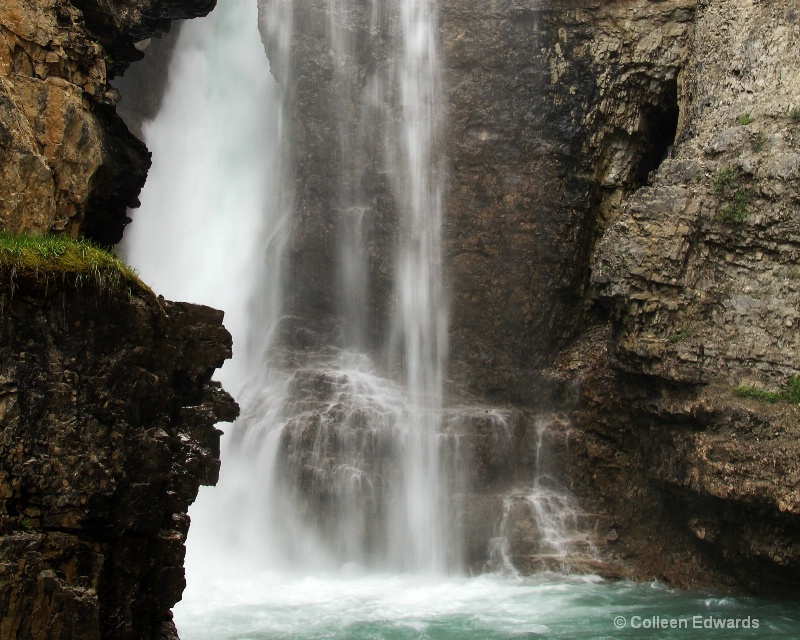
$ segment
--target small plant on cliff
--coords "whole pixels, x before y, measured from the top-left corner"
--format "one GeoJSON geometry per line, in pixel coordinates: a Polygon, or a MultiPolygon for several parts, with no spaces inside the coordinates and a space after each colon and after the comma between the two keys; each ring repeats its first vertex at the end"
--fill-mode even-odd
{"type": "Polygon", "coordinates": [[[680,331],[674,334],[669,337],[669,342],[672,344],[676,344],[688,339],[692,337],[697,331],[697,327],[694,325],[687,325],[682,327],[680,331]]]}
{"type": "Polygon", "coordinates": [[[796,108],[797,107],[793,107],[789,110],[788,114],[791,120],[795,122],[800,122],[800,109],[796,108]]]}
{"type": "Polygon", "coordinates": [[[29,518],[25,517],[23,517],[20,521],[21,526],[27,531],[31,531],[35,528],[33,523],[29,518]]]}
{"type": "Polygon", "coordinates": [[[724,204],[715,219],[726,224],[736,225],[741,224],[746,220],[748,213],[748,206],[752,196],[751,191],[743,186],[742,182],[743,178],[740,169],[731,166],[719,170],[714,176],[713,181],[715,193],[724,204]]]}
{"type": "Polygon", "coordinates": [[[747,398],[769,403],[787,402],[793,404],[800,404],[800,377],[792,377],[781,391],[765,391],[749,386],[740,386],[734,389],[734,395],[741,398],[747,398]]]}
{"type": "Polygon", "coordinates": [[[762,133],[756,133],[750,142],[751,150],[756,153],[763,151],[766,143],[766,136],[762,133]]]}
{"type": "Polygon", "coordinates": [[[723,196],[727,194],[737,186],[740,178],[740,172],[737,167],[730,166],[719,170],[715,174],[713,180],[715,193],[720,196],[723,196]]]}
{"type": "Polygon", "coordinates": [[[748,112],[747,114],[743,114],[739,117],[738,121],[739,125],[744,126],[751,124],[754,120],[748,112]]]}
{"type": "Polygon", "coordinates": [[[748,213],[748,206],[751,196],[749,191],[745,190],[739,190],[734,195],[731,201],[721,209],[720,213],[717,215],[717,219],[725,224],[736,225],[742,224],[746,220],[748,213]]]}
{"type": "Polygon", "coordinates": [[[112,252],[105,250],[86,240],[78,240],[62,235],[29,236],[0,232],[0,269],[10,272],[12,282],[18,277],[32,277],[38,279],[45,279],[55,276],[72,279],[77,284],[92,283],[103,289],[114,290],[124,287],[152,292],[139,278],[135,271],[123,262],[112,252]]]}

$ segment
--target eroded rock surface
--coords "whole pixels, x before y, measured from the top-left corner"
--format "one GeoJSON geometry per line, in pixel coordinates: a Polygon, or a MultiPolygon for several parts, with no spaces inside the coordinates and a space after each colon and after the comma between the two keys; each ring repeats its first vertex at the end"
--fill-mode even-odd
{"type": "MultiPolygon", "coordinates": [[[[616,487],[629,487],[616,497],[611,487],[595,487],[637,528],[649,520],[650,540],[661,540],[657,530],[669,531],[673,544],[750,589],[797,597],[800,551],[797,541],[800,529],[797,406],[785,401],[772,404],[735,395],[738,386],[776,393],[789,387],[799,374],[797,329],[800,293],[795,272],[800,218],[798,143],[800,115],[793,115],[800,100],[800,59],[788,53],[800,44],[796,2],[742,3],[719,1],[701,3],[695,22],[695,33],[685,70],[679,141],[647,186],[629,198],[599,244],[594,259],[592,283],[611,313],[607,374],[587,373],[582,416],[593,473],[616,487]]],[[[680,583],[692,583],[698,576],[665,563],[660,568],[680,583]]],[[[642,549],[636,555],[647,563],[642,549]]]]}
{"type": "MultiPolygon", "coordinates": [[[[449,181],[445,227],[451,335],[451,379],[483,402],[507,403],[502,412],[520,416],[507,443],[495,425],[470,422],[462,437],[468,459],[463,511],[467,561],[478,564],[503,512],[503,495],[519,496],[534,475],[529,443],[535,438],[537,414],[559,413],[560,458],[571,485],[602,529],[597,546],[635,578],[662,578],[681,586],[708,586],[788,595],[798,576],[796,406],[738,398],[733,391],[739,384],[777,392],[798,375],[796,241],[798,220],[798,7],[795,1],[737,3],[727,0],[484,2],[443,0],[439,7],[449,181]]],[[[331,112],[345,101],[323,3],[308,2],[297,12],[291,50],[296,78],[292,85],[299,219],[290,245],[290,261],[297,267],[288,306],[294,316],[286,326],[307,345],[323,344],[337,334],[337,240],[344,212],[333,206],[341,173],[339,135],[358,130],[365,113],[347,109],[344,129],[331,112]]],[[[376,141],[351,176],[363,191],[369,218],[365,224],[372,290],[367,304],[374,319],[385,317],[390,307],[391,254],[396,214],[376,141]]],[[[340,19],[355,43],[346,80],[355,96],[373,72],[392,65],[387,17],[397,6],[386,2],[376,23],[364,4],[340,19]]],[[[522,536],[515,534],[517,557],[533,557],[522,536]]],[[[374,344],[385,342],[385,322],[373,322],[374,344]]]]}
{"type": "Polygon", "coordinates": [[[0,189],[0,227],[13,231],[31,233],[61,232],[88,237],[107,246],[120,241],[128,207],[135,207],[150,164],[149,153],[143,144],[130,134],[113,109],[119,93],[107,83],[115,71],[123,71],[129,62],[142,56],[132,43],[168,29],[169,20],[206,14],[214,5],[213,0],[177,3],[141,2],[70,2],[66,0],[8,0],[0,5],[0,189]]]}
{"type": "Polygon", "coordinates": [[[219,435],[214,423],[234,419],[239,408],[210,376],[231,353],[231,337],[221,325],[222,313],[206,307],[157,300],[150,294],[100,291],[93,286],[76,287],[71,283],[17,280],[15,290],[9,289],[9,271],[3,270],[0,294],[0,460],[0,638],[148,639],[176,637],[170,611],[184,589],[184,543],[189,525],[187,511],[201,484],[215,484],[219,468],[219,435]]]}

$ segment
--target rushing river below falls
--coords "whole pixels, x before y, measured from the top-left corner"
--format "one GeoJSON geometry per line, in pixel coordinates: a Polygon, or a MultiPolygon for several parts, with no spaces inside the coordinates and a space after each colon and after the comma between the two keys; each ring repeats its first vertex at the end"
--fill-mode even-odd
{"type": "Polygon", "coordinates": [[[191,578],[183,601],[175,610],[176,623],[182,640],[506,640],[544,638],[572,640],[641,638],[680,639],[709,638],[758,638],[762,640],[800,637],[800,612],[796,607],[758,599],[722,597],[700,592],[684,592],[658,584],[609,583],[594,577],[545,574],[528,578],[514,578],[495,575],[444,579],[396,575],[361,575],[355,572],[351,575],[294,576],[265,573],[243,580],[213,580],[208,576],[191,578]]]}

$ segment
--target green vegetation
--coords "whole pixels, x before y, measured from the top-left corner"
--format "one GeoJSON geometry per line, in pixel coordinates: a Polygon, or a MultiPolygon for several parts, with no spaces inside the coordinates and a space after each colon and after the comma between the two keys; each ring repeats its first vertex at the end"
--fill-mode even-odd
{"type": "Polygon", "coordinates": [[[723,207],[717,215],[715,219],[726,224],[736,225],[741,224],[746,220],[748,213],[748,206],[752,196],[751,191],[742,185],[742,174],[738,168],[730,166],[718,171],[713,177],[714,191],[723,203],[723,207]]]}
{"type": "Polygon", "coordinates": [[[92,283],[103,289],[114,290],[124,287],[143,290],[152,293],[149,287],[142,282],[134,270],[123,262],[113,253],[105,250],[86,240],[78,240],[63,236],[46,235],[42,236],[32,236],[12,234],[0,231],[0,268],[11,271],[12,280],[21,277],[29,277],[46,279],[55,276],[70,278],[78,285],[92,283]]]}
{"type": "Polygon", "coordinates": [[[789,111],[788,116],[789,114],[790,119],[794,121],[795,122],[800,122],[800,109],[796,108],[797,107],[792,107],[789,111]]]}
{"type": "Polygon", "coordinates": [[[762,133],[756,133],[750,142],[751,150],[757,153],[763,151],[766,141],[766,136],[762,133]]]}
{"type": "Polygon", "coordinates": [[[717,195],[721,196],[725,195],[737,186],[740,178],[740,172],[738,168],[730,166],[718,171],[714,176],[714,190],[717,195]]]}
{"type": "Polygon", "coordinates": [[[112,67],[114,63],[114,61],[111,55],[107,53],[105,53],[103,57],[107,67],[112,67]]]}
{"type": "Polygon", "coordinates": [[[671,335],[668,341],[672,344],[676,344],[685,340],[695,335],[697,331],[697,327],[694,325],[686,325],[677,333],[671,335]]]}
{"type": "Polygon", "coordinates": [[[35,528],[33,523],[29,518],[25,517],[23,517],[20,522],[21,526],[27,531],[31,531],[35,528]]]}
{"type": "Polygon", "coordinates": [[[725,224],[736,225],[742,224],[746,219],[748,214],[748,206],[751,196],[749,190],[737,190],[731,201],[723,207],[717,216],[717,219],[725,224]]]}
{"type": "Polygon", "coordinates": [[[742,126],[746,126],[752,123],[754,120],[749,113],[740,116],[738,120],[738,124],[742,126]]]}
{"type": "Polygon", "coordinates": [[[777,392],[763,391],[754,387],[742,386],[735,388],[733,392],[736,397],[754,399],[763,402],[771,403],[786,402],[793,404],[800,404],[800,377],[793,377],[788,382],[784,388],[777,392]]]}

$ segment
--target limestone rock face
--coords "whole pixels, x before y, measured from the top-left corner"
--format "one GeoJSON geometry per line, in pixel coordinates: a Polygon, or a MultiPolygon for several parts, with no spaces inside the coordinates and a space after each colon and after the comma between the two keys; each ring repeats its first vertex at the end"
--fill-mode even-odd
{"type": "Polygon", "coordinates": [[[219,468],[219,432],[214,423],[235,418],[239,408],[210,376],[231,353],[231,337],[221,325],[222,313],[205,307],[156,300],[152,295],[115,293],[55,282],[18,281],[15,292],[8,289],[9,274],[5,271],[0,296],[0,424],[2,428],[0,480],[0,638],[126,639],[175,637],[170,610],[184,588],[183,547],[189,524],[187,509],[196,496],[200,484],[215,484],[219,468]]]}
{"type": "Polygon", "coordinates": [[[443,3],[442,19],[449,102],[448,136],[451,178],[447,228],[448,263],[452,282],[452,374],[480,392],[516,402],[532,403],[540,399],[541,369],[581,327],[590,254],[595,237],[614,201],[636,188],[652,167],[653,155],[664,151],[674,135],[680,70],[688,55],[695,1],[678,0],[663,2],[609,2],[487,3],[453,0],[443,3]],[[666,129],[660,151],[656,132],[666,129]]]}
{"type": "MultiPolygon", "coordinates": [[[[609,555],[624,561],[633,577],[665,579],[680,586],[708,586],[787,594],[798,577],[796,407],[786,403],[770,405],[734,396],[733,387],[744,385],[777,392],[798,375],[798,193],[800,105],[797,4],[786,0],[768,3],[725,0],[554,0],[536,3],[442,0],[439,4],[440,49],[444,59],[445,141],[449,161],[445,242],[450,314],[450,378],[484,401],[500,401],[529,415],[558,410],[567,422],[561,431],[571,453],[561,457],[572,487],[601,516],[609,555]]],[[[367,304],[374,319],[385,318],[390,305],[396,210],[382,163],[381,137],[370,141],[358,167],[342,167],[341,132],[358,132],[365,112],[353,106],[342,124],[333,113],[365,87],[365,77],[392,64],[391,32],[384,21],[397,5],[386,2],[376,23],[364,3],[342,18],[354,44],[344,77],[331,50],[325,3],[308,1],[297,8],[290,52],[295,82],[286,85],[292,99],[298,219],[290,245],[289,333],[305,345],[326,344],[337,332],[337,240],[344,212],[335,207],[342,174],[360,186],[369,213],[365,233],[372,289],[367,304]]],[[[504,498],[530,482],[535,419],[515,421],[514,441],[501,442],[477,421],[464,428],[469,458],[463,508],[467,561],[477,567],[495,533],[504,498]]],[[[531,528],[519,517],[513,525],[517,557],[534,557],[518,533],[531,528]]],[[[386,341],[385,322],[371,322],[375,345],[386,341]]]]}
{"type": "Polygon", "coordinates": [[[206,14],[214,5],[213,0],[177,3],[70,2],[66,0],[7,0],[0,8],[0,227],[28,233],[63,232],[73,235],[84,235],[107,246],[120,241],[128,207],[136,207],[149,165],[149,154],[143,144],[132,135],[112,109],[119,95],[107,82],[114,72],[123,70],[131,60],[141,57],[133,42],[168,29],[168,20],[206,14]],[[101,19],[114,15],[114,21],[101,19]]]}
{"type": "Polygon", "coordinates": [[[647,503],[668,511],[641,520],[664,521],[685,543],[748,588],[797,597],[800,556],[796,533],[800,524],[797,407],[787,402],[772,404],[737,397],[733,390],[740,386],[778,393],[799,376],[797,325],[800,296],[795,265],[798,259],[800,145],[800,60],[791,53],[800,43],[796,2],[738,3],[723,0],[702,3],[696,15],[693,41],[685,67],[678,143],[649,183],[622,204],[618,218],[607,228],[594,256],[591,280],[600,301],[612,312],[609,351],[610,376],[601,375],[606,397],[595,383],[585,385],[586,449],[596,472],[616,486],[635,484],[646,488],[638,497],[628,493],[624,507],[607,486],[599,491],[633,522],[632,508],[644,515],[647,503]],[[614,453],[596,437],[601,434],[617,443],[614,453]],[[611,422],[598,416],[598,406],[616,416],[611,422]]]}
{"type": "Polygon", "coordinates": [[[623,368],[678,382],[723,382],[774,387],[799,374],[797,325],[800,288],[794,271],[800,228],[798,189],[800,185],[800,115],[793,119],[789,112],[800,99],[800,60],[782,55],[800,42],[800,32],[787,2],[749,8],[718,1],[710,4],[698,15],[696,39],[686,72],[691,88],[683,105],[686,114],[682,140],[656,174],[651,186],[636,193],[625,205],[621,217],[609,228],[597,250],[592,278],[602,299],[621,302],[614,356],[623,368]]]}

